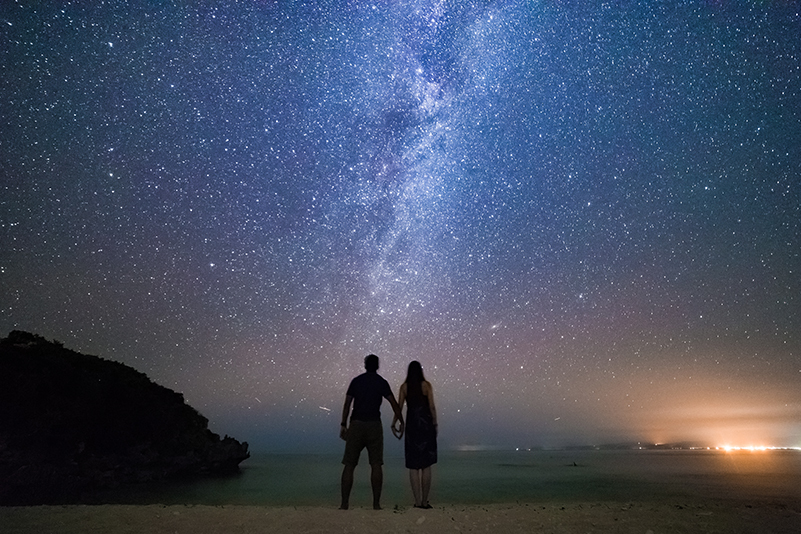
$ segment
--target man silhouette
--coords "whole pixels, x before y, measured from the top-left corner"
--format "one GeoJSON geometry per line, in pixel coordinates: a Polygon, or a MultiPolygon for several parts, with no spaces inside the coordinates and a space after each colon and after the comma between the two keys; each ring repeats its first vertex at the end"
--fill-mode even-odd
{"type": "Polygon", "coordinates": [[[379,366],[379,359],[375,354],[369,354],[364,361],[366,372],[354,378],[348,388],[343,408],[340,437],[347,442],[342,462],[344,466],[341,481],[341,509],[345,510],[349,509],[349,500],[354,478],[354,473],[362,449],[366,447],[371,468],[371,483],[373,498],[373,508],[379,511],[383,480],[383,431],[380,410],[382,399],[387,399],[391,405],[400,426],[396,429],[393,422],[392,432],[399,440],[404,428],[404,422],[401,410],[387,381],[377,373],[379,366]],[[353,403],[353,414],[349,413],[353,403]],[[347,425],[350,414],[350,426],[347,425]]]}

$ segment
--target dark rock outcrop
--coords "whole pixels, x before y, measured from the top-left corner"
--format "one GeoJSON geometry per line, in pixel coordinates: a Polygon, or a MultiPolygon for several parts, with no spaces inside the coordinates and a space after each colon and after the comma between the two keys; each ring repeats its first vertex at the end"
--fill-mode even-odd
{"type": "Polygon", "coordinates": [[[182,395],[152,382],[147,376],[123,364],[68,350],[60,344],[26,332],[12,331],[6,339],[0,339],[0,504],[27,504],[79,502],[82,495],[94,489],[114,487],[131,482],[144,482],[184,476],[236,472],[241,461],[249,457],[247,445],[227,436],[222,439],[208,429],[208,420],[184,402],[182,395]]]}

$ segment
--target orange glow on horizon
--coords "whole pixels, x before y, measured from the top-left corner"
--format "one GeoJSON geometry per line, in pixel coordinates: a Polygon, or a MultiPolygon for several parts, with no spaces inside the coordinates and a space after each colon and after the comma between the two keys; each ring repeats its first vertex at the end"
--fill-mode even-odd
{"type": "Polygon", "coordinates": [[[715,448],[717,450],[722,450],[726,452],[736,452],[740,451],[759,452],[777,450],[801,450],[801,447],[787,447],[765,446],[743,446],[723,445],[715,448]]]}

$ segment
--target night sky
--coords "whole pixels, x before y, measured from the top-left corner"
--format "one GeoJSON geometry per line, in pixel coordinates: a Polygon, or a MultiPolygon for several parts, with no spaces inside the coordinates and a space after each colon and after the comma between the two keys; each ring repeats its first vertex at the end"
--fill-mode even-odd
{"type": "Polygon", "coordinates": [[[801,446],[801,3],[794,1],[388,1],[216,1],[44,2],[4,0],[0,13],[0,336],[19,328],[61,341],[69,348],[123,362],[180,393],[210,420],[210,427],[268,451],[340,451],[338,429],[345,389],[369,352],[380,356],[382,373],[397,392],[409,361],[419,359],[439,401],[441,447],[530,446],[695,440],[711,444],[801,446]]]}

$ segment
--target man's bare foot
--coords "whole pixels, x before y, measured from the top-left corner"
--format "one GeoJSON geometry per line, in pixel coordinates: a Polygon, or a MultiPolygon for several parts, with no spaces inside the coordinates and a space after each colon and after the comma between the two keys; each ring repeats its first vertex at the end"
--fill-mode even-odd
{"type": "Polygon", "coordinates": [[[349,508],[349,504],[347,503],[342,503],[339,509],[342,510],[348,510],[349,508]]]}
{"type": "Polygon", "coordinates": [[[381,506],[378,504],[374,504],[373,507],[374,510],[382,510],[381,506]]]}

